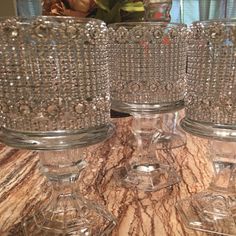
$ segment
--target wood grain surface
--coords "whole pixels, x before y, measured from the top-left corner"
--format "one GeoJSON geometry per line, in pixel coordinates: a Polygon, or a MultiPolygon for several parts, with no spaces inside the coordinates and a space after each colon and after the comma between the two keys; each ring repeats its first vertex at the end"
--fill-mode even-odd
{"type": "MultiPolygon", "coordinates": [[[[126,145],[130,132],[131,117],[113,120],[117,127],[116,132],[110,140],[88,148],[87,160],[89,165],[82,175],[80,186],[81,192],[89,198],[104,204],[118,218],[118,225],[114,231],[112,236],[171,236],[208,235],[204,233],[186,229],[176,211],[175,205],[178,200],[187,197],[204,189],[208,186],[212,176],[211,165],[210,161],[207,159],[208,141],[188,135],[187,138],[187,145],[177,149],[157,152],[159,158],[163,158],[174,166],[181,177],[181,182],[173,187],[152,193],[145,193],[135,190],[118,187],[112,175],[114,170],[125,162],[132,155],[132,149],[126,145]]],[[[8,231],[24,217],[28,215],[43,204],[50,194],[50,185],[42,175],[38,168],[38,161],[37,152],[33,151],[19,150],[1,145],[0,147],[0,236],[8,235],[8,231]]]]}

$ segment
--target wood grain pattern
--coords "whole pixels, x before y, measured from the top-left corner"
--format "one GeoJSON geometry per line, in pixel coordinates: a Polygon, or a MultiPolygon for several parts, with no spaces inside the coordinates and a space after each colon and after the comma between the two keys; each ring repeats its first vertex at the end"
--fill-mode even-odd
{"type": "MultiPolygon", "coordinates": [[[[119,119],[112,119],[117,126],[115,135],[109,141],[88,148],[88,153],[87,160],[89,163],[89,168],[83,172],[80,184],[80,188],[83,194],[92,199],[106,205],[108,208],[118,219],[119,223],[112,236],[173,236],[208,235],[204,233],[186,229],[183,225],[175,209],[175,205],[178,200],[189,196],[202,190],[207,187],[211,179],[211,163],[207,160],[208,141],[188,135],[188,142],[186,147],[180,148],[170,151],[158,151],[159,158],[163,158],[174,165],[182,179],[179,184],[167,189],[152,193],[143,193],[136,190],[127,189],[117,186],[112,176],[114,169],[123,164],[132,154],[132,149],[126,145],[129,133],[131,117],[119,119]]],[[[23,150],[19,150],[0,145],[0,235],[7,235],[7,231],[13,226],[19,222],[21,217],[25,216],[39,207],[43,204],[50,194],[50,187],[46,180],[38,170],[38,161],[37,152],[23,150]]]]}

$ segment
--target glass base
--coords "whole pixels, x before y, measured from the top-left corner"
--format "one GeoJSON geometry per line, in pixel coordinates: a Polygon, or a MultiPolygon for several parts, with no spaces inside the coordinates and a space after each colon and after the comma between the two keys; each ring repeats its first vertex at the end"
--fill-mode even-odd
{"type": "Polygon", "coordinates": [[[25,220],[13,230],[11,231],[11,235],[24,236],[67,236],[71,235],[80,236],[108,236],[116,225],[116,221],[114,217],[106,210],[101,206],[93,203],[86,199],[76,196],[72,195],[68,196],[65,195],[57,198],[57,202],[50,208],[37,212],[33,215],[25,220]]]}
{"type": "Polygon", "coordinates": [[[200,137],[211,138],[226,141],[231,141],[236,142],[236,125],[225,125],[215,124],[200,122],[195,121],[185,117],[186,118],[182,119],[180,124],[183,129],[187,132],[200,137]]]}
{"type": "Polygon", "coordinates": [[[112,109],[119,112],[129,113],[129,114],[133,113],[137,113],[142,114],[142,113],[155,114],[167,113],[176,111],[180,110],[184,108],[184,101],[182,100],[168,103],[154,104],[143,104],[131,103],[114,100],[112,100],[112,109]]]}
{"type": "Polygon", "coordinates": [[[4,143],[9,146],[23,149],[40,150],[59,150],[78,147],[85,147],[91,145],[96,144],[105,140],[109,138],[113,135],[115,128],[113,124],[109,124],[103,126],[87,129],[83,129],[75,131],[63,131],[41,132],[26,132],[20,131],[10,130],[6,128],[2,127],[0,133],[0,141],[4,143]]]}
{"type": "Polygon", "coordinates": [[[158,163],[147,164],[141,163],[142,164],[127,165],[123,167],[118,168],[114,173],[114,177],[119,184],[121,186],[130,188],[131,187],[136,188],[140,190],[150,192],[159,190],[175,184],[179,182],[180,178],[179,177],[174,169],[167,165],[163,165],[158,163]]]}
{"type": "Polygon", "coordinates": [[[211,192],[205,192],[197,194],[191,198],[182,200],[178,202],[177,206],[178,212],[187,227],[192,229],[223,235],[236,236],[236,210],[232,210],[236,208],[236,196],[228,196],[224,194],[211,192]]]}

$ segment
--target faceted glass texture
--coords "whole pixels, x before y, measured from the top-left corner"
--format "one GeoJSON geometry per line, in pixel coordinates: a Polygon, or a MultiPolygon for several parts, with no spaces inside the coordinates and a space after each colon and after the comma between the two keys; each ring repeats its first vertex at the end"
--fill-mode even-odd
{"type": "Polygon", "coordinates": [[[68,131],[72,131],[102,126],[109,122],[110,103],[109,90],[109,82],[107,58],[107,29],[104,22],[91,19],[79,19],[67,17],[38,17],[29,19],[19,18],[2,18],[0,21],[0,32],[1,36],[0,47],[0,111],[1,125],[10,130],[29,132],[40,131],[56,131],[61,130],[68,131]]]}

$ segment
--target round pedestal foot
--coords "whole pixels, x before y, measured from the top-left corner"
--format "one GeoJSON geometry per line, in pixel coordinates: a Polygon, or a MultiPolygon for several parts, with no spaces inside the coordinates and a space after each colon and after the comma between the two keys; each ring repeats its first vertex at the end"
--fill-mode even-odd
{"type": "Polygon", "coordinates": [[[236,209],[236,196],[228,196],[224,194],[217,193],[211,192],[206,192],[195,195],[192,198],[181,200],[177,205],[178,212],[187,227],[193,229],[208,232],[222,235],[235,236],[236,234],[236,219],[235,212],[233,212],[233,209],[236,209]]]}
{"type": "Polygon", "coordinates": [[[130,187],[134,187],[140,190],[145,191],[156,191],[173,185],[179,182],[180,180],[175,170],[169,166],[167,165],[163,165],[158,163],[154,164],[149,164],[151,163],[146,164],[142,163],[142,164],[127,165],[123,167],[119,168],[115,171],[114,176],[117,182],[122,186],[130,188],[130,187]]]}
{"type": "Polygon", "coordinates": [[[68,196],[64,195],[62,196],[58,196],[56,203],[50,207],[37,212],[28,218],[23,220],[13,231],[12,229],[12,235],[25,236],[73,236],[71,235],[80,236],[108,236],[116,225],[116,221],[112,214],[111,214],[101,206],[93,203],[86,199],[76,196],[70,195],[68,196]]]}

